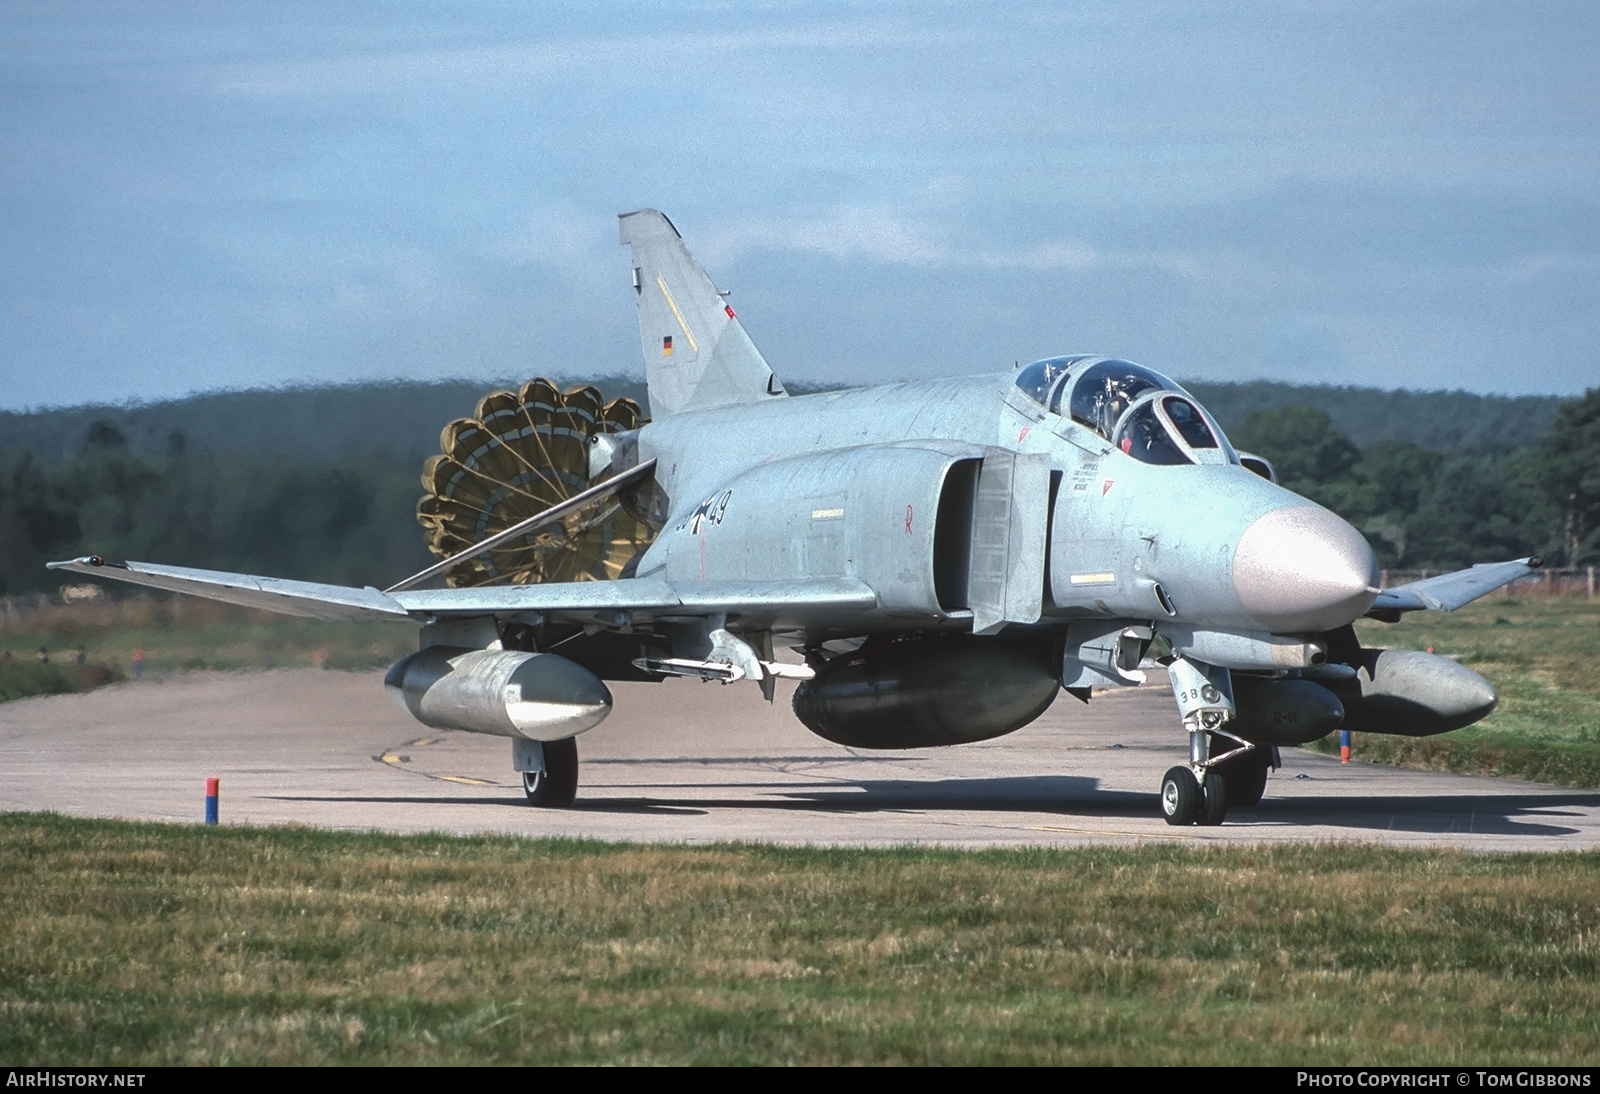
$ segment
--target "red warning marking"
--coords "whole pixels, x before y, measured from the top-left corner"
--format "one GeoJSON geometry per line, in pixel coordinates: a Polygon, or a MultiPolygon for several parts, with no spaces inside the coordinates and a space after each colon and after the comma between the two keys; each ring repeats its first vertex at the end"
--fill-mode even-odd
{"type": "Polygon", "coordinates": [[[908,504],[906,508],[904,525],[906,533],[911,533],[913,526],[913,517],[914,511],[912,505],[908,504]]]}
{"type": "Polygon", "coordinates": [[[1103,481],[1101,494],[1102,492],[1102,498],[1107,494],[1114,484],[1114,479],[1108,479],[1103,481]]]}
{"type": "Polygon", "coordinates": [[[731,306],[725,304],[725,312],[728,318],[732,319],[735,318],[735,313],[731,306]]]}
{"type": "Polygon", "coordinates": [[[1018,443],[1021,443],[1027,436],[1031,430],[1031,425],[1026,425],[1021,428],[1018,437],[1018,443]]]}

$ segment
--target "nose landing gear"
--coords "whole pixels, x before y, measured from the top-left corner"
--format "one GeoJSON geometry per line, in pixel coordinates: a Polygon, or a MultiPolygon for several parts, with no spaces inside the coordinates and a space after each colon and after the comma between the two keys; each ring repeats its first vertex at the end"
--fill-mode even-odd
{"type": "Polygon", "coordinates": [[[1176,766],[1168,770],[1163,779],[1161,791],[1161,804],[1164,817],[1169,825],[1182,827],[1194,824],[1211,826],[1220,825],[1224,820],[1229,802],[1229,794],[1225,777],[1214,769],[1206,772],[1203,786],[1188,766],[1176,766]]]}
{"type": "MultiPolygon", "coordinates": [[[[1190,763],[1170,768],[1163,778],[1160,795],[1163,817],[1169,825],[1182,827],[1194,824],[1213,826],[1222,824],[1231,801],[1227,777],[1219,771],[1211,754],[1212,736],[1232,737],[1222,727],[1235,713],[1230,674],[1227,669],[1178,658],[1168,665],[1169,676],[1184,724],[1190,735],[1190,763]]],[[[1237,742],[1248,750],[1251,746],[1241,740],[1237,742]]]]}

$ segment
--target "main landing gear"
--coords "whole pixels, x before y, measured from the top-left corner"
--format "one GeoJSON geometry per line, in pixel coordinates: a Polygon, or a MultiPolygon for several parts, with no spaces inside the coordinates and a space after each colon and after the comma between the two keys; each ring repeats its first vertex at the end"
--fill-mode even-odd
{"type": "Polygon", "coordinates": [[[573,804],[577,790],[579,765],[576,739],[571,737],[554,741],[542,742],[513,738],[513,765],[521,772],[524,791],[529,804],[536,807],[565,808],[573,804]]]}

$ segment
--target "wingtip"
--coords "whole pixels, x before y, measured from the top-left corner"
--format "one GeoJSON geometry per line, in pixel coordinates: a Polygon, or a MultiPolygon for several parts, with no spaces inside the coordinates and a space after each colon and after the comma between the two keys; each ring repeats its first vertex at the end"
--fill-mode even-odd
{"type": "Polygon", "coordinates": [[[101,555],[90,555],[74,559],[46,562],[46,568],[52,570],[70,570],[88,568],[101,568],[109,565],[115,567],[126,568],[124,564],[110,563],[101,555]]]}

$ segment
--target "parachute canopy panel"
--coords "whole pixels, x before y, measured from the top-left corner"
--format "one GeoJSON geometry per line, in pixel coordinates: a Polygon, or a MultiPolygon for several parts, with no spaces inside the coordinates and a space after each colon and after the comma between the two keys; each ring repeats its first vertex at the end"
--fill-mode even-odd
{"type": "MultiPolygon", "coordinates": [[[[441,431],[441,454],[428,460],[422,471],[423,495],[416,511],[430,550],[441,559],[451,557],[603,481],[613,473],[606,469],[590,480],[590,453],[594,437],[636,430],[643,422],[639,404],[625,397],[606,403],[596,387],[579,385],[562,392],[548,379],[533,379],[518,392],[495,391],[480,400],[474,418],[452,421],[441,431]]],[[[453,587],[617,579],[629,561],[649,546],[657,529],[629,504],[630,487],[617,496],[601,499],[554,524],[537,529],[449,569],[445,581],[453,587]]]]}

